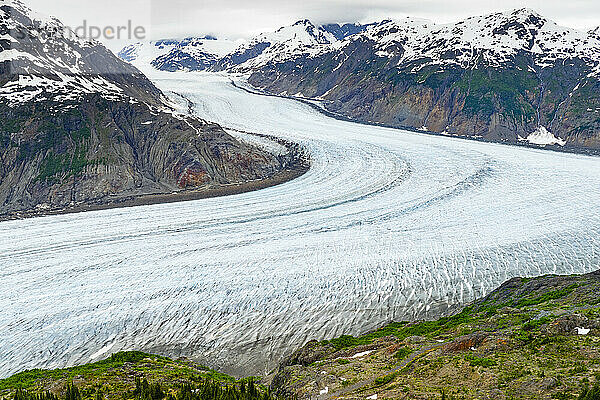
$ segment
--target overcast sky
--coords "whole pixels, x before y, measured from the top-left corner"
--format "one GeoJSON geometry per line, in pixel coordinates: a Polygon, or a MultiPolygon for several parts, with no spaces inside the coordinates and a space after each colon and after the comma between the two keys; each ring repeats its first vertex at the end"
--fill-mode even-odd
{"type": "MultiPolygon", "coordinates": [[[[530,7],[560,24],[584,30],[600,25],[600,0],[592,0],[407,0],[300,0],[296,1],[274,0],[61,0],[22,0],[34,10],[55,16],[71,27],[81,26],[84,20],[90,25],[103,27],[125,25],[131,19],[133,26],[144,26],[148,38],[175,38],[193,35],[211,34],[232,39],[244,38],[307,18],[316,23],[341,22],[369,22],[386,18],[397,18],[407,16],[419,17],[442,23],[457,21],[462,18],[488,12],[524,7],[530,7]]],[[[112,50],[117,50],[129,41],[125,40],[103,40],[112,50]]]]}

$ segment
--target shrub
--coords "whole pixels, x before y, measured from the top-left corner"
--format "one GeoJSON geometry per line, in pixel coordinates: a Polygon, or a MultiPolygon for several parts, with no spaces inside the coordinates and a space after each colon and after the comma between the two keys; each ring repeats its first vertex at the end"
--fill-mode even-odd
{"type": "Polygon", "coordinates": [[[580,400],[600,400],[600,384],[596,383],[591,389],[589,386],[585,386],[582,391],[578,398],[580,400]]]}
{"type": "Polygon", "coordinates": [[[384,385],[389,383],[393,380],[395,379],[398,374],[399,373],[395,372],[384,376],[381,376],[375,379],[374,383],[378,386],[384,385]]]}
{"type": "Polygon", "coordinates": [[[548,317],[542,317],[542,318],[535,320],[533,320],[529,321],[522,325],[522,329],[525,331],[530,331],[537,330],[543,325],[551,321],[552,319],[548,317]]]}
{"type": "Polygon", "coordinates": [[[497,364],[498,363],[494,360],[489,358],[481,357],[477,357],[472,355],[468,355],[464,358],[469,362],[471,366],[479,366],[487,368],[487,367],[496,366],[497,364]]]}
{"type": "Polygon", "coordinates": [[[412,352],[413,351],[406,347],[402,347],[395,352],[394,357],[399,360],[402,360],[412,353],[412,352]]]}

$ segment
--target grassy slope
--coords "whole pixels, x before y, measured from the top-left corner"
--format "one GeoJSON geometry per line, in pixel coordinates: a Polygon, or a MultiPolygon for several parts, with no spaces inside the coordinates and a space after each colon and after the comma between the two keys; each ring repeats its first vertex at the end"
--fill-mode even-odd
{"type": "Polygon", "coordinates": [[[49,391],[59,396],[64,396],[67,387],[71,382],[78,388],[83,398],[95,398],[96,393],[100,392],[105,399],[124,398],[133,397],[137,378],[159,384],[166,393],[173,392],[184,384],[196,384],[209,380],[224,386],[232,386],[240,384],[232,377],[218,372],[188,360],[174,360],[164,357],[138,352],[119,352],[104,360],[71,368],[48,370],[37,369],[22,372],[0,381],[0,398],[12,399],[16,389],[22,388],[31,393],[35,393],[49,391]]]}

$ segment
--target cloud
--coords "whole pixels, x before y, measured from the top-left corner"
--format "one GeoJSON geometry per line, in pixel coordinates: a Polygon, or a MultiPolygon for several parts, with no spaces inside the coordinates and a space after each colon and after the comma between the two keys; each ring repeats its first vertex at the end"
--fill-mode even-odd
{"type": "MultiPolygon", "coordinates": [[[[101,26],[122,24],[130,20],[137,24],[146,26],[152,38],[184,37],[190,35],[210,34],[233,39],[244,38],[307,18],[316,23],[370,21],[408,16],[419,17],[442,23],[456,21],[469,16],[514,8],[530,7],[560,24],[580,29],[588,29],[600,23],[600,2],[593,0],[463,0],[446,1],[442,0],[312,0],[292,1],[270,0],[150,0],[105,0],[101,1],[61,0],[24,0],[33,9],[56,16],[71,26],[78,26],[83,19],[101,26]]],[[[115,49],[116,43],[107,43],[111,48],[115,49]]]]}
{"type": "Polygon", "coordinates": [[[435,0],[311,0],[296,1],[256,0],[251,2],[240,0],[206,0],[202,1],[188,0],[153,0],[152,4],[154,24],[157,32],[164,35],[174,31],[180,34],[195,34],[199,29],[206,32],[223,34],[233,37],[244,37],[267,30],[272,30],[305,18],[311,19],[314,23],[368,21],[409,16],[424,18],[443,23],[455,21],[473,15],[527,6],[536,10],[561,24],[581,29],[589,28],[600,23],[600,2],[593,0],[573,0],[566,2],[562,0],[455,0],[451,1],[435,0]]]}

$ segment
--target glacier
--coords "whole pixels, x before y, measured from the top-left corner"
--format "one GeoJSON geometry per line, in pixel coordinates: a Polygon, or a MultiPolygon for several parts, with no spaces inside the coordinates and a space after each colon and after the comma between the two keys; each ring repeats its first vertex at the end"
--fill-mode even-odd
{"type": "Polygon", "coordinates": [[[589,272],[598,268],[600,255],[600,157],[465,140],[352,123],[329,118],[306,104],[284,98],[256,95],[232,86],[231,78],[242,83],[242,77],[205,73],[149,72],[151,79],[176,101],[180,94],[189,99],[197,116],[217,122],[234,132],[256,132],[299,142],[311,156],[311,169],[298,179],[259,191],[217,198],[0,222],[0,377],[26,369],[63,367],[98,359],[120,350],[140,350],[174,356],[187,356],[235,375],[267,374],[283,356],[309,340],[363,333],[393,320],[437,317],[453,306],[482,296],[510,277],[589,272]]]}

